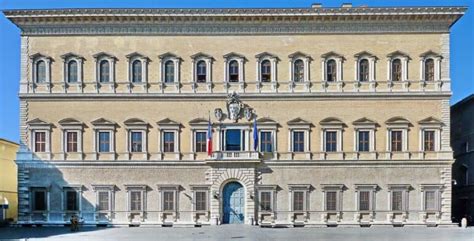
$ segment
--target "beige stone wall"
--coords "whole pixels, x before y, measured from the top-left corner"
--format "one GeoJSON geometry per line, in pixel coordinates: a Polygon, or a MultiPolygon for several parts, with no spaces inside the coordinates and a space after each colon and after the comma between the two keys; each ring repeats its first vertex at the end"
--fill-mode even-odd
{"type": "MultiPolygon", "coordinates": [[[[92,55],[101,52],[106,52],[116,56],[119,60],[116,65],[116,82],[128,82],[128,63],[125,56],[133,52],[138,52],[150,58],[148,79],[152,82],[158,82],[160,74],[158,55],[168,52],[172,52],[183,59],[181,67],[181,80],[185,82],[191,82],[192,68],[190,56],[199,52],[203,52],[212,56],[216,59],[212,68],[213,81],[222,81],[224,77],[224,61],[222,56],[230,52],[236,52],[246,56],[248,61],[245,65],[245,81],[256,81],[256,63],[255,55],[265,51],[275,54],[280,58],[277,69],[277,80],[284,81],[289,81],[289,72],[288,55],[298,50],[312,56],[313,60],[310,65],[310,80],[321,81],[321,55],[333,51],[344,56],[346,60],[343,64],[343,80],[354,80],[354,54],[367,50],[379,58],[376,64],[376,80],[387,80],[387,60],[386,55],[397,50],[407,53],[411,58],[408,69],[408,79],[413,80],[419,80],[420,73],[419,54],[429,50],[443,54],[448,54],[444,49],[445,39],[442,34],[323,34],[320,35],[283,35],[261,36],[56,36],[48,37],[34,36],[28,38],[28,54],[32,55],[38,52],[53,58],[52,71],[52,81],[58,83],[63,82],[63,62],[60,56],[71,51],[86,58],[84,65],[84,81],[95,81],[95,61],[92,55]]],[[[448,64],[449,56],[443,60],[442,65],[448,64]]],[[[443,78],[449,78],[448,74],[443,74],[443,78]]]]}
{"type": "MultiPolygon", "coordinates": [[[[385,123],[388,119],[399,115],[410,121],[412,125],[408,133],[408,141],[409,151],[419,151],[419,126],[417,122],[431,116],[441,120],[442,100],[432,99],[416,99],[412,98],[375,100],[367,99],[330,99],[322,98],[317,100],[313,99],[270,99],[250,100],[243,99],[244,103],[255,109],[258,117],[270,117],[280,124],[277,136],[278,152],[288,152],[288,127],[286,123],[294,118],[299,117],[313,124],[310,135],[310,151],[315,152],[321,151],[321,130],[320,121],[328,117],[336,117],[342,120],[347,126],[344,130],[343,137],[343,151],[350,152],[354,151],[354,127],[351,123],[360,118],[366,117],[378,123],[375,144],[377,151],[386,151],[387,127],[385,123]],[[421,107],[414,110],[414,106],[421,107]]],[[[140,118],[151,125],[148,134],[148,152],[159,152],[159,130],[156,122],[166,118],[169,118],[182,124],[180,139],[181,152],[191,152],[191,131],[189,121],[198,117],[207,119],[208,111],[212,111],[216,108],[225,109],[225,99],[217,100],[202,100],[198,99],[188,100],[132,100],[113,100],[93,100],[29,101],[29,120],[39,118],[54,125],[52,129],[52,153],[62,152],[61,147],[62,133],[58,121],[65,118],[75,118],[85,123],[83,142],[84,146],[83,151],[87,153],[93,152],[93,143],[94,133],[91,121],[100,118],[104,118],[118,123],[116,135],[116,151],[120,153],[126,152],[126,129],[123,122],[130,118],[140,118]]],[[[214,149],[216,151],[217,133],[214,133],[214,149]]]]}

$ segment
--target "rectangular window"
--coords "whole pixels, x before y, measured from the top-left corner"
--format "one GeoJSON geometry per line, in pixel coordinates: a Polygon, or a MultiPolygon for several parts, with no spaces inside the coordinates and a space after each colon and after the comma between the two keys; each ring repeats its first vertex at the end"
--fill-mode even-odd
{"type": "Polygon", "coordinates": [[[33,211],[46,211],[47,209],[47,200],[46,191],[38,190],[33,192],[33,211]]]}
{"type": "Polygon", "coordinates": [[[326,193],[326,210],[329,211],[337,211],[337,192],[335,191],[329,191],[327,192],[326,193]]]}
{"type": "Polygon", "coordinates": [[[366,211],[370,210],[370,191],[359,191],[359,210],[362,211],[366,211]]]}
{"type": "Polygon", "coordinates": [[[425,191],[425,210],[435,211],[437,210],[436,199],[436,191],[425,191]]]}
{"type": "Polygon", "coordinates": [[[163,194],[163,211],[172,211],[176,210],[174,209],[175,205],[174,206],[175,202],[174,200],[175,196],[173,191],[164,191],[163,194]]]}
{"type": "Polygon", "coordinates": [[[337,150],[337,132],[335,131],[327,131],[325,132],[326,138],[326,152],[336,152],[337,150]]]}
{"type": "Polygon", "coordinates": [[[130,211],[142,211],[142,192],[140,191],[131,191],[130,194],[130,211]]]}
{"type": "Polygon", "coordinates": [[[100,191],[99,193],[98,191],[98,211],[108,211],[110,210],[109,203],[109,192],[104,191],[100,191]]]}
{"type": "Polygon", "coordinates": [[[293,152],[304,152],[304,132],[302,131],[294,131],[293,134],[293,152]]]}
{"type": "Polygon", "coordinates": [[[143,133],[139,131],[140,132],[136,132],[132,131],[130,135],[131,135],[131,152],[143,152],[143,133]]]}
{"type": "Polygon", "coordinates": [[[391,131],[391,151],[396,152],[402,151],[402,131],[391,131]]]}
{"type": "Polygon", "coordinates": [[[263,211],[272,211],[272,207],[271,198],[272,192],[266,191],[264,192],[260,192],[260,210],[263,211]]]}
{"type": "Polygon", "coordinates": [[[205,132],[196,132],[195,135],[195,152],[207,152],[207,133],[205,132]]]}
{"type": "Polygon", "coordinates": [[[34,133],[35,137],[35,152],[46,152],[46,132],[39,132],[35,131],[34,133]]]}
{"type": "Polygon", "coordinates": [[[273,152],[272,137],[272,133],[268,131],[261,131],[260,134],[260,151],[263,152],[273,152]]]}
{"type": "Polygon", "coordinates": [[[67,146],[66,152],[77,152],[78,150],[78,133],[76,132],[66,132],[66,148],[67,146]]]}
{"type": "Polygon", "coordinates": [[[424,131],[424,151],[435,151],[435,131],[424,131]]]}
{"type": "Polygon", "coordinates": [[[196,191],[195,194],[195,199],[196,197],[195,203],[196,207],[195,208],[196,211],[207,211],[207,191],[196,191]]]}
{"type": "Polygon", "coordinates": [[[70,191],[66,191],[66,210],[69,211],[78,211],[78,192],[72,190],[70,191]]]}
{"type": "Polygon", "coordinates": [[[164,136],[163,151],[166,152],[173,152],[175,151],[174,146],[175,148],[175,140],[174,132],[164,132],[164,136]]]}
{"type": "Polygon", "coordinates": [[[242,130],[238,129],[230,129],[225,131],[225,150],[228,151],[242,151],[244,146],[245,146],[245,138],[242,132],[244,132],[242,130]]]}
{"type": "Polygon", "coordinates": [[[391,192],[392,198],[392,211],[403,211],[403,191],[393,191],[391,192]]]}
{"type": "Polygon", "coordinates": [[[102,132],[102,131],[98,133],[99,143],[99,152],[110,152],[110,132],[102,132]]]}
{"type": "Polygon", "coordinates": [[[369,150],[369,131],[358,131],[358,151],[361,152],[368,152],[369,150]]]}
{"type": "Polygon", "coordinates": [[[302,191],[294,191],[293,194],[293,211],[304,211],[304,194],[306,194],[302,191]]]}

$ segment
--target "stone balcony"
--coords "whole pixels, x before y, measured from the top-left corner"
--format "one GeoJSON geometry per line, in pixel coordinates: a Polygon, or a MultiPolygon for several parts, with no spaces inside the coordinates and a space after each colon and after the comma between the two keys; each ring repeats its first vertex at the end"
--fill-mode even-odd
{"type": "Polygon", "coordinates": [[[208,162],[213,162],[211,163],[222,162],[228,163],[231,162],[236,162],[243,163],[241,162],[257,163],[261,162],[260,154],[259,152],[251,151],[216,151],[218,152],[213,152],[211,156],[205,161],[208,162]]]}

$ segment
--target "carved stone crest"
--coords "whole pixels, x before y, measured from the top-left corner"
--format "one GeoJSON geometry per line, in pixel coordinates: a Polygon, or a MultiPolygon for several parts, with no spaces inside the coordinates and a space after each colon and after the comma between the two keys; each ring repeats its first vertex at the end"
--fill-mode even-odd
{"type": "Polygon", "coordinates": [[[224,120],[226,117],[234,122],[238,122],[239,119],[244,118],[248,120],[249,121],[253,118],[254,114],[254,113],[253,109],[247,106],[242,103],[238,94],[234,92],[230,94],[229,93],[226,105],[227,109],[227,114],[224,114],[221,108],[216,108],[214,111],[215,117],[220,121],[224,120]]]}

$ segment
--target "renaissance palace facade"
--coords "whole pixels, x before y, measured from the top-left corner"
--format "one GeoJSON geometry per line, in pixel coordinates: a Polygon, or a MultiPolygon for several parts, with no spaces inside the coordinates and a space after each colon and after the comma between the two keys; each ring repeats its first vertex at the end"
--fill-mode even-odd
{"type": "Polygon", "coordinates": [[[16,160],[18,166],[19,224],[60,225],[68,223],[71,215],[77,215],[89,225],[134,225],[195,226],[234,223],[267,226],[290,226],[451,225],[451,204],[453,155],[450,144],[450,27],[466,12],[464,7],[358,7],[347,4],[337,8],[328,8],[315,4],[307,8],[277,9],[91,9],[13,10],[4,11],[5,16],[21,29],[20,128],[21,145],[16,160]]]}

